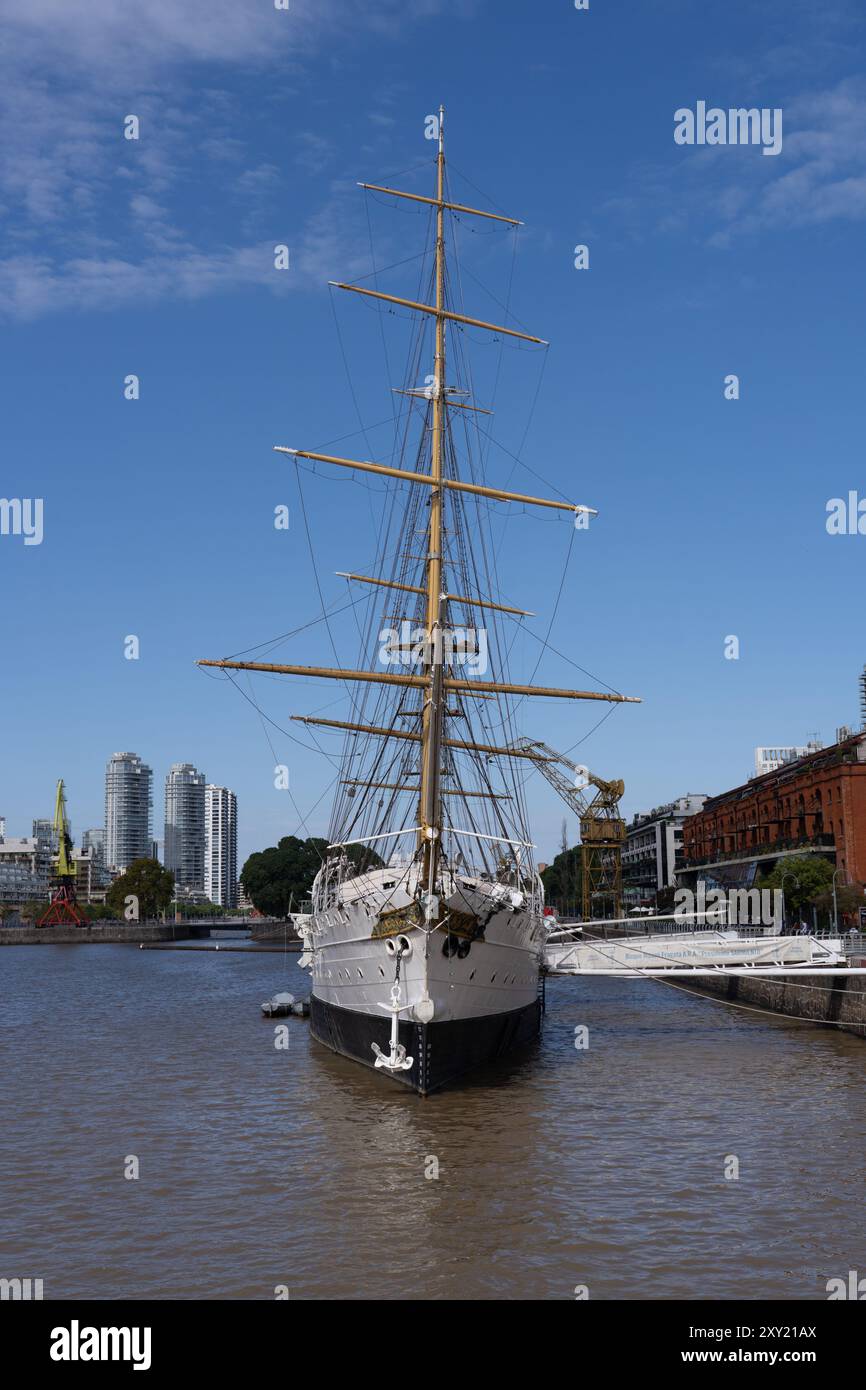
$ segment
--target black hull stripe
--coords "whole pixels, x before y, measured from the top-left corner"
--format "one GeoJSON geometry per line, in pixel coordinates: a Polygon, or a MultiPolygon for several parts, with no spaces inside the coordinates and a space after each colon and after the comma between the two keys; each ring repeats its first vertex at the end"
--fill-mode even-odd
{"type": "MultiPolygon", "coordinates": [[[[540,1032],[541,1006],[537,1000],[519,1009],[475,1018],[426,1023],[400,1020],[399,1040],[413,1059],[412,1069],[387,1075],[421,1094],[428,1094],[473,1070],[501,1058],[514,1047],[535,1040],[540,1032]]],[[[327,1003],[313,995],[310,1001],[310,1024],[313,1037],[335,1052],[371,1067],[376,1065],[371,1043],[376,1042],[385,1054],[389,1052],[391,1020],[384,1012],[382,1018],[327,1003]]]]}

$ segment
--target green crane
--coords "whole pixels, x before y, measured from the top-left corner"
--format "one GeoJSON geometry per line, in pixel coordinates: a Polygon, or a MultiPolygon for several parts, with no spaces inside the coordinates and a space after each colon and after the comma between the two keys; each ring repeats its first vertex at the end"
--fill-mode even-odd
{"type": "Polygon", "coordinates": [[[67,819],[63,778],[57,782],[53,829],[57,844],[56,886],[49,907],[36,924],[41,927],[69,925],[86,926],[86,920],[78,907],[75,888],[76,866],[72,851],[72,840],[67,819]]]}

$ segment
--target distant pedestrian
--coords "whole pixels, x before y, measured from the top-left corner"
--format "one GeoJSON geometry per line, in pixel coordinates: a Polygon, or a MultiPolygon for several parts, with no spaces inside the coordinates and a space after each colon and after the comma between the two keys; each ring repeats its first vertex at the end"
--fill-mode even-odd
{"type": "Polygon", "coordinates": [[[810,935],[810,928],[805,920],[801,919],[799,926],[799,934],[804,935],[810,935]]]}

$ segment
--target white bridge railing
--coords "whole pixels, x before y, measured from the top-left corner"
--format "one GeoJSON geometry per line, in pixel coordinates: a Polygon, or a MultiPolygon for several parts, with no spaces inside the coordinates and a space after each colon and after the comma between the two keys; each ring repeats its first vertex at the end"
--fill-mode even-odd
{"type": "Polygon", "coordinates": [[[803,935],[787,935],[703,926],[692,930],[649,932],[602,937],[575,927],[551,931],[544,946],[544,966],[548,974],[596,976],[645,977],[676,975],[787,975],[807,972],[825,974],[866,974],[857,954],[846,950],[846,943],[839,937],[824,939],[803,935]],[[853,954],[856,964],[847,964],[853,954]]]}

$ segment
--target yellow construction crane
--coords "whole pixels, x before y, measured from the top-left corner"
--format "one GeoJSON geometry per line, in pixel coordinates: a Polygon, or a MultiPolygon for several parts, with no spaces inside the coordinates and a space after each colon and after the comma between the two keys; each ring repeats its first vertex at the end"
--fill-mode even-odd
{"type": "Polygon", "coordinates": [[[72,852],[72,840],[66,815],[66,806],[63,780],[59,779],[57,783],[53,828],[57,844],[57,863],[56,868],[57,886],[53,893],[49,907],[38,922],[37,926],[68,925],[85,926],[86,922],[77,904],[75,888],[76,867],[72,852]]]}
{"type": "Polygon", "coordinates": [[[531,757],[542,774],[579,818],[581,839],[582,918],[591,921],[594,900],[600,898],[613,902],[613,917],[621,916],[621,852],[625,834],[625,823],[620,814],[619,804],[624,794],[624,782],[620,779],[611,781],[600,778],[544,743],[523,737],[517,740],[513,746],[531,757]],[[567,768],[570,775],[566,775],[562,768],[567,768]]]}

